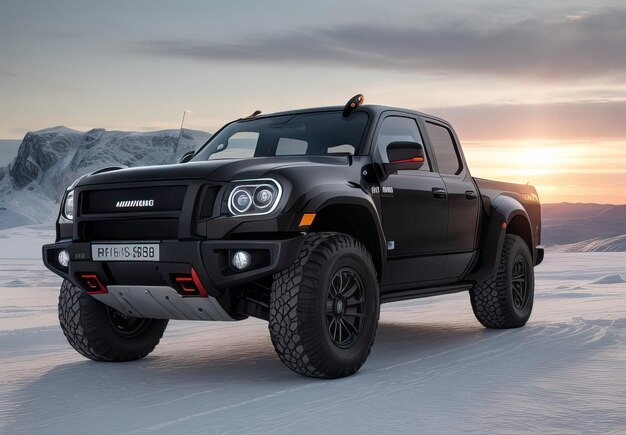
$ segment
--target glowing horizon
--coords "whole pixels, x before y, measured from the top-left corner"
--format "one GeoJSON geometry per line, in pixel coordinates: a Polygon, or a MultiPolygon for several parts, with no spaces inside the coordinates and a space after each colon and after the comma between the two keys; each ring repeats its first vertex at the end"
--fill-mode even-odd
{"type": "Polygon", "coordinates": [[[488,142],[465,141],[463,147],[473,176],[517,183],[529,183],[535,186],[543,203],[564,202],[584,202],[608,204],[626,204],[626,176],[623,163],[626,159],[626,141],[597,141],[593,140],[575,141],[543,140],[529,140],[488,142]]]}

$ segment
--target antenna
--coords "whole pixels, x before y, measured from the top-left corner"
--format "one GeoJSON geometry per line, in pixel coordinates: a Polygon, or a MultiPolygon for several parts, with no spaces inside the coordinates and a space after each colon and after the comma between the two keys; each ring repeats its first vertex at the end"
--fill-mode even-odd
{"type": "Polygon", "coordinates": [[[179,144],[182,134],[183,127],[186,113],[194,113],[188,110],[184,110],[178,136],[175,146],[174,150],[174,154],[175,156],[178,150],[179,144]]]}

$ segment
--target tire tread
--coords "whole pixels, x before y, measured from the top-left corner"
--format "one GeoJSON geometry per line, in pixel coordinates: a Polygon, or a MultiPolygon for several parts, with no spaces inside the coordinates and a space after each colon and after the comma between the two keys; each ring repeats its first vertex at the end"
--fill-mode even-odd
{"type": "Polygon", "coordinates": [[[161,321],[149,326],[151,336],[146,345],[138,347],[132,351],[128,351],[128,348],[122,349],[109,339],[102,329],[111,326],[102,324],[102,317],[98,311],[104,309],[104,306],[69,281],[64,281],[61,287],[58,306],[58,315],[61,328],[69,344],[80,354],[89,359],[96,361],[121,362],[137,360],[145,357],[157,346],[163,334],[168,321],[161,321]]]}
{"type": "Polygon", "coordinates": [[[494,275],[483,281],[474,285],[470,292],[470,298],[473,311],[478,321],[485,327],[495,329],[500,329],[513,328],[523,326],[526,322],[522,322],[511,314],[509,307],[510,303],[508,295],[507,284],[508,273],[507,268],[508,260],[514,247],[519,246],[526,246],[525,242],[519,236],[507,234],[503,245],[501,258],[496,271],[494,275]]]}

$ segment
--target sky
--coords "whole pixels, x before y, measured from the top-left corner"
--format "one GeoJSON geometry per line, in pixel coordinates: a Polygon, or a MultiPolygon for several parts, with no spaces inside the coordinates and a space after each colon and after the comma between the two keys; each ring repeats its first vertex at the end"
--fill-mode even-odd
{"type": "Polygon", "coordinates": [[[203,0],[115,0],[103,2],[79,0],[0,0],[0,139],[19,139],[27,132],[62,124],[82,131],[97,127],[145,131],[179,127],[183,110],[189,110],[184,127],[213,132],[229,120],[250,114],[258,108],[265,113],[296,108],[344,104],[353,94],[364,93],[367,102],[416,109],[446,118],[455,126],[474,176],[535,184],[544,202],[626,203],[626,5],[623,0],[506,2],[491,0],[458,1],[375,0],[298,2],[281,0],[210,2],[203,0]]]}

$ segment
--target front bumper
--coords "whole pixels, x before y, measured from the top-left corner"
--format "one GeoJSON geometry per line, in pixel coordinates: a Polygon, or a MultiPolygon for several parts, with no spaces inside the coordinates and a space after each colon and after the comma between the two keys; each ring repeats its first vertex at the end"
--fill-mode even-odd
{"type": "Polygon", "coordinates": [[[220,299],[228,289],[252,283],[290,266],[297,257],[305,238],[302,234],[290,238],[275,240],[219,240],[197,241],[159,241],[160,260],[157,262],[93,261],[91,255],[91,243],[83,242],[61,241],[43,246],[43,260],[46,267],[63,278],[81,287],[80,275],[94,274],[105,287],[114,286],[164,286],[176,288],[175,277],[195,271],[208,296],[220,299]],[[244,271],[237,271],[230,266],[230,260],[234,251],[243,250],[250,252],[253,259],[252,265],[244,271]],[[58,263],[58,253],[63,250],[68,250],[70,257],[69,267],[65,268],[58,263]]]}

